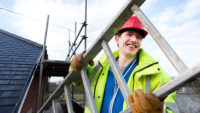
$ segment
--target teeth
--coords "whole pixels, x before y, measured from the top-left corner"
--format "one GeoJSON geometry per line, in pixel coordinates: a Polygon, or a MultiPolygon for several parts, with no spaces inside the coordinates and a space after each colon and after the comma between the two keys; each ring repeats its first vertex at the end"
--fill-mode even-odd
{"type": "Polygon", "coordinates": [[[136,48],[136,46],[131,45],[127,45],[132,48],[136,48]]]}

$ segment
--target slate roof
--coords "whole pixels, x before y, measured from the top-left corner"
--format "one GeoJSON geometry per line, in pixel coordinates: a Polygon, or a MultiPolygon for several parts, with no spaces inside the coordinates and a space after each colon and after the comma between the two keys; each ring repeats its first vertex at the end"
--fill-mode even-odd
{"type": "Polygon", "coordinates": [[[39,44],[29,40],[23,38],[13,34],[7,32],[0,29],[0,112],[5,113],[11,113],[18,110],[23,98],[29,82],[35,67],[36,66],[38,61],[39,61],[42,50],[42,45],[39,44]]]}

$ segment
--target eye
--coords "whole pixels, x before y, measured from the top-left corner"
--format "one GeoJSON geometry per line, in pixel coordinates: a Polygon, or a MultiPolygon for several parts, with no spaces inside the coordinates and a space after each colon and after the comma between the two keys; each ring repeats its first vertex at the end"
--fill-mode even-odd
{"type": "Polygon", "coordinates": [[[132,36],[132,33],[127,33],[128,36],[132,36]]]}
{"type": "Polygon", "coordinates": [[[142,40],[144,38],[140,35],[138,34],[137,33],[136,38],[142,40]]]}

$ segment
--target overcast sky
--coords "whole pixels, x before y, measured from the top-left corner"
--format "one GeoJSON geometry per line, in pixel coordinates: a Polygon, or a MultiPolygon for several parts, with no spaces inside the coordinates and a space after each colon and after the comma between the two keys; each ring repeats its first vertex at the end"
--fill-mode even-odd
{"type": "MultiPolygon", "coordinates": [[[[80,27],[84,21],[85,13],[85,0],[0,0],[0,28],[7,31],[26,38],[39,43],[43,44],[45,30],[46,20],[48,13],[50,16],[50,21],[48,33],[47,44],[47,48],[50,60],[65,60],[68,52],[68,42],[69,36],[68,29],[70,29],[71,41],[73,41],[74,37],[74,31],[75,20],[77,23],[77,32],[80,28],[80,27]],[[12,13],[8,11],[2,10],[1,8],[10,10],[18,13],[23,14],[23,16],[18,14],[12,13]]],[[[200,63],[200,43],[199,33],[200,31],[200,9],[199,11],[200,1],[198,0],[147,0],[141,7],[141,9],[144,13],[156,27],[166,40],[188,67],[191,67],[199,63],[200,63]]],[[[119,11],[127,0],[88,0],[88,30],[87,28],[88,42],[87,47],[89,48],[108,24],[119,11]]],[[[143,39],[143,48],[157,60],[160,62],[162,67],[172,76],[177,76],[178,74],[159,48],[153,40],[149,34],[144,41],[143,39]]],[[[110,44],[113,50],[118,49],[113,39],[110,44]]],[[[83,51],[83,46],[77,51],[79,52],[83,51]]]]}

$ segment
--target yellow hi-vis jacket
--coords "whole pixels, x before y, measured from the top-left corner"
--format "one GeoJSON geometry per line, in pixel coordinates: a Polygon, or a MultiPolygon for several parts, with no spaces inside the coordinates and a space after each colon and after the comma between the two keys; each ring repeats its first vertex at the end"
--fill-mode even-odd
{"type": "MultiPolygon", "coordinates": [[[[139,63],[133,71],[128,81],[127,85],[130,91],[131,92],[132,92],[138,89],[142,89],[144,93],[145,92],[147,92],[144,90],[148,90],[152,92],[156,90],[162,86],[164,84],[171,80],[170,76],[164,71],[156,60],[155,60],[150,56],[142,49],[141,49],[138,54],[139,54],[139,63]],[[148,85],[147,84],[147,80],[148,76],[150,77],[149,81],[150,81],[148,85]]],[[[104,94],[104,92],[106,84],[110,66],[108,61],[105,55],[102,55],[99,61],[96,61],[94,66],[87,66],[87,72],[89,80],[91,85],[91,89],[94,97],[98,113],[100,113],[104,94]]],[[[175,92],[171,94],[165,99],[164,109],[163,112],[165,113],[169,113],[178,112],[175,102],[176,93],[175,92]]],[[[112,53],[116,59],[119,55],[119,50],[118,50],[112,53]]],[[[90,113],[90,111],[86,105],[85,109],[85,113],[90,113]]],[[[127,107],[127,105],[124,100],[123,109],[124,111],[127,107]]]]}

